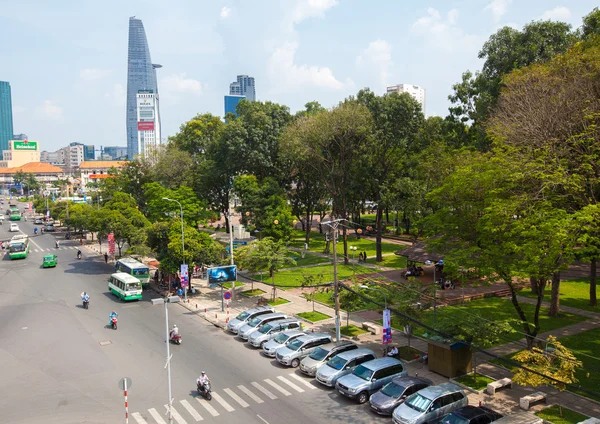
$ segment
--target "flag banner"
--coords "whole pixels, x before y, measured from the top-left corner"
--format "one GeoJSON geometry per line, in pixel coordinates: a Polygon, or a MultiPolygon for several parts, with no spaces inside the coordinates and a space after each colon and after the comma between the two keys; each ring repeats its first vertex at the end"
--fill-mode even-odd
{"type": "Polygon", "coordinates": [[[115,246],[114,233],[110,233],[109,235],[108,233],[108,246],[109,254],[114,255],[115,251],[115,246]]]}
{"type": "Polygon", "coordinates": [[[181,264],[180,272],[181,280],[181,286],[183,287],[187,287],[188,285],[188,265],[186,264],[181,264]]]}
{"type": "Polygon", "coordinates": [[[385,309],[384,311],[383,309],[383,333],[382,340],[383,344],[388,344],[392,342],[391,323],[391,314],[389,309],[385,309]]]}

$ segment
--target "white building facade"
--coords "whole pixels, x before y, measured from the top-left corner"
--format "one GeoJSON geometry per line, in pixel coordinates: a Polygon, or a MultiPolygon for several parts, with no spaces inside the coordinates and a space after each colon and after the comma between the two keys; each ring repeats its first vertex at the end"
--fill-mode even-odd
{"type": "Polygon", "coordinates": [[[161,143],[161,134],[159,110],[159,100],[158,95],[151,90],[140,90],[137,94],[137,117],[138,139],[138,144],[137,148],[138,154],[142,155],[149,151],[153,150],[153,148],[161,143]]]}
{"type": "Polygon", "coordinates": [[[408,84],[396,84],[398,85],[388,86],[386,92],[389,93],[395,92],[400,93],[408,93],[419,102],[422,108],[423,114],[425,114],[426,110],[426,90],[420,86],[408,84]]]}

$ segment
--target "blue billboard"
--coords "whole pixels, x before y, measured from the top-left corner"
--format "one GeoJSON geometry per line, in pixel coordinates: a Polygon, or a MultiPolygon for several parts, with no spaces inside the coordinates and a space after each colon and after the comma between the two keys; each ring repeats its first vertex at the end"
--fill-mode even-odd
{"type": "Polygon", "coordinates": [[[222,284],[226,282],[235,282],[237,279],[237,268],[234,264],[229,266],[215,267],[207,269],[208,284],[222,284]]]}

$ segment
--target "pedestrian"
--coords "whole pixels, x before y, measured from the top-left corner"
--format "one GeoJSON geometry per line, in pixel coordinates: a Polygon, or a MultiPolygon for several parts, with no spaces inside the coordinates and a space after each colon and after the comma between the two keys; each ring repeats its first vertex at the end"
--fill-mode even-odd
{"type": "Polygon", "coordinates": [[[365,250],[363,253],[363,260],[366,264],[367,260],[367,254],[365,250]]]}
{"type": "Polygon", "coordinates": [[[104,254],[105,263],[109,262],[108,261],[108,255],[109,254],[105,253],[104,254]]]}
{"type": "Polygon", "coordinates": [[[359,252],[358,259],[358,263],[361,263],[363,259],[363,255],[362,252],[359,252]]]}

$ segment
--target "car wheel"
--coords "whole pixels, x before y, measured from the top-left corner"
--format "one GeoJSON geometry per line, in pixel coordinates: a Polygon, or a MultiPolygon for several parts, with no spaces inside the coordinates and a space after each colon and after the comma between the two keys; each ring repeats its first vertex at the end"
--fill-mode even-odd
{"type": "Polygon", "coordinates": [[[292,359],[291,365],[293,368],[297,368],[298,367],[300,363],[299,359],[294,359],[293,361],[292,359]]]}
{"type": "Polygon", "coordinates": [[[264,341],[260,343],[260,349],[264,349],[264,345],[268,342],[264,341]]]}
{"type": "Polygon", "coordinates": [[[364,391],[360,393],[357,398],[358,403],[363,404],[367,401],[369,397],[368,392],[364,391]]]}

